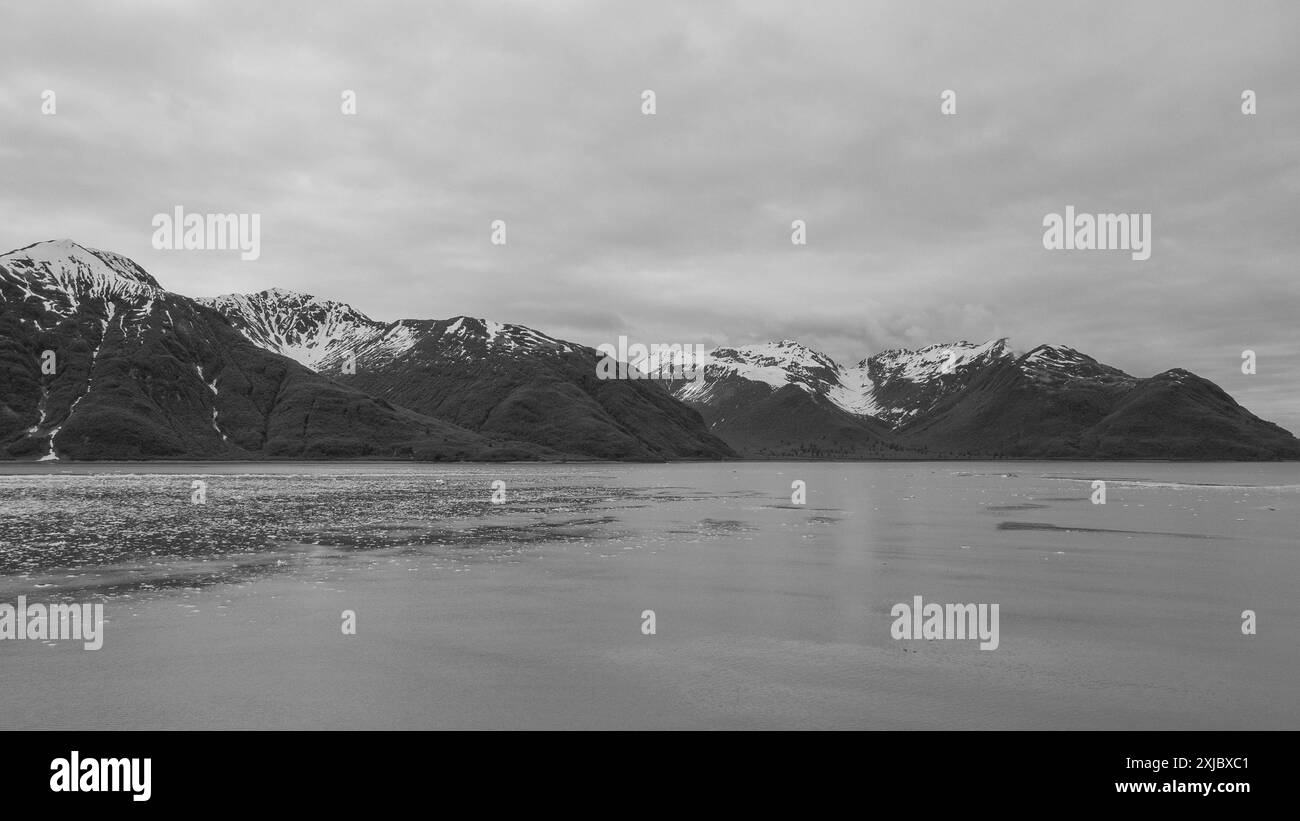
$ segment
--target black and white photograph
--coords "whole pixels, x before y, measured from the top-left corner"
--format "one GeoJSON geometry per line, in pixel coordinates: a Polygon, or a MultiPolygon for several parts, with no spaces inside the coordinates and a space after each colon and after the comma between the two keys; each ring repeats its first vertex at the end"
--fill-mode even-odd
{"type": "Polygon", "coordinates": [[[142,732],[257,731],[248,746],[317,744],[294,733],[399,731],[901,731],[896,742],[941,731],[944,745],[984,743],[985,733],[1200,732],[1198,743],[1136,749],[1086,786],[1095,793],[1188,792],[1227,808],[1251,790],[1252,765],[1214,733],[1300,730],[1300,47],[1300,5],[1283,2],[598,1],[325,2],[4,0],[0,23],[0,730],[55,739],[62,754],[27,763],[51,801],[99,791],[115,806],[149,803],[168,786],[142,732]]]}

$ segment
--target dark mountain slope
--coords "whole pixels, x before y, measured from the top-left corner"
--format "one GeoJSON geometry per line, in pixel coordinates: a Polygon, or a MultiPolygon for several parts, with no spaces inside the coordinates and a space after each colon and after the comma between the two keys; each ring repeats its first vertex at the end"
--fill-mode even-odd
{"type": "Polygon", "coordinates": [[[138,266],[120,256],[60,241],[36,244],[0,257],[0,448],[10,458],[89,459],[332,457],[422,458],[426,459],[531,457],[546,454],[541,448],[492,442],[481,435],[383,403],[249,343],[219,314],[163,289],[138,266]],[[40,373],[44,351],[53,351],[57,367],[54,374],[40,373]]]}
{"type": "Polygon", "coordinates": [[[1262,459],[1298,458],[1300,441],[1280,427],[1256,418],[1215,385],[1186,371],[1170,371],[1148,379],[1138,379],[1067,348],[1040,347],[1013,362],[1003,362],[978,375],[964,391],[943,401],[929,414],[898,431],[903,442],[940,451],[979,456],[1087,458],[1262,459]]]}
{"type": "Polygon", "coordinates": [[[902,455],[885,425],[872,419],[852,415],[822,397],[793,383],[776,389],[765,383],[733,378],[714,382],[707,401],[696,405],[710,429],[734,449],[745,456],[768,458],[878,458],[902,455]]]}
{"type": "Polygon", "coordinates": [[[1098,456],[1108,458],[1137,458],[1158,454],[1167,458],[1255,460],[1261,459],[1300,458],[1300,441],[1278,425],[1259,419],[1212,382],[1181,369],[1174,369],[1144,380],[1119,400],[1111,413],[1087,430],[1084,442],[1098,456]]]}
{"type": "Polygon", "coordinates": [[[600,380],[597,375],[598,352],[552,338],[528,328],[465,317],[444,320],[406,320],[394,323],[355,350],[356,374],[344,374],[345,354],[334,355],[321,364],[322,372],[390,402],[482,433],[533,442],[551,449],[609,459],[653,460],[683,458],[723,458],[735,455],[725,443],[708,433],[699,414],[675,400],[657,380],[600,380]]]}

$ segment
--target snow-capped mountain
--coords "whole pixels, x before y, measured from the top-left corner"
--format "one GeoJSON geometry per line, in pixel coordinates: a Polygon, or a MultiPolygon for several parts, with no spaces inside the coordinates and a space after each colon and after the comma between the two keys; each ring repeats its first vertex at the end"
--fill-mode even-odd
{"type": "Polygon", "coordinates": [[[97,365],[113,324],[124,341],[129,337],[141,345],[141,323],[151,319],[156,305],[163,304],[158,321],[172,322],[171,313],[165,306],[170,297],[149,274],[129,259],[63,239],[40,242],[0,255],[0,309],[5,319],[1,344],[12,355],[0,377],[4,389],[0,401],[0,440],[5,440],[11,452],[34,455],[44,462],[60,459],[56,443],[70,420],[96,387],[97,365]],[[69,327],[77,329],[75,350],[63,348],[54,341],[67,336],[69,327]],[[21,347],[22,340],[36,343],[39,347],[21,347]]]}
{"type": "Polygon", "coordinates": [[[1041,385],[1057,384],[1064,380],[1089,381],[1101,384],[1134,385],[1138,380],[1118,369],[1103,364],[1089,356],[1067,346],[1040,345],[1017,360],[1019,370],[1041,385]]]}
{"type": "Polygon", "coordinates": [[[855,382],[869,399],[865,414],[875,416],[896,429],[930,410],[944,398],[964,389],[975,375],[997,362],[1013,358],[1005,338],[978,344],[962,341],[932,345],[917,350],[899,349],[886,350],[858,363],[853,370],[856,374],[855,382]]]}
{"type": "Polygon", "coordinates": [[[45,311],[62,316],[70,316],[88,299],[118,299],[147,305],[164,293],[157,281],[134,262],[118,254],[84,247],[68,239],[41,242],[0,255],[0,275],[17,290],[22,300],[35,299],[43,305],[45,311]]]}
{"type": "Polygon", "coordinates": [[[1004,339],[978,345],[963,341],[930,346],[919,350],[889,350],[863,360],[853,367],[843,367],[828,356],[788,338],[777,342],[715,349],[704,354],[704,379],[674,382],[674,396],[700,411],[712,431],[739,450],[753,455],[867,458],[920,454],[901,445],[895,432],[939,403],[943,398],[963,389],[978,371],[1010,356],[1004,339]]]}
{"type": "Polygon", "coordinates": [[[380,323],[341,303],[280,290],[198,301],[167,291],[137,264],[120,255],[59,239],[0,254],[0,456],[19,459],[290,458],[520,459],[577,456],[617,459],[725,458],[740,454],[776,458],[1016,457],[1300,459],[1300,439],[1252,414],[1212,383],[1182,369],[1136,378],[1067,346],[1042,346],[1016,357],[1001,339],[981,344],[955,342],[879,353],[847,368],[794,340],[717,349],[705,355],[704,379],[684,381],[602,379],[601,353],[525,327],[469,317],[380,323]]]}
{"type": "Polygon", "coordinates": [[[1213,384],[1179,368],[1142,380],[1066,346],[1042,345],[1019,357],[1000,339],[978,344],[962,341],[932,345],[917,350],[889,349],[845,369],[827,356],[791,340],[709,351],[703,380],[674,383],[675,396],[699,410],[712,431],[745,455],[810,457],[1047,456],[1137,458],[1296,458],[1300,443],[1287,432],[1250,414],[1213,384]]]}
{"type": "Polygon", "coordinates": [[[465,316],[441,320],[409,319],[379,324],[344,305],[282,291],[272,291],[271,310],[261,295],[215,299],[211,306],[231,317],[231,321],[253,344],[278,353],[310,351],[313,355],[302,361],[314,370],[394,404],[485,434],[530,442],[562,452],[614,459],[718,458],[735,455],[725,444],[707,432],[699,415],[672,398],[661,382],[598,381],[595,350],[562,340],[524,326],[465,316]],[[328,310],[297,310],[297,305],[328,306],[328,310]]]}
{"type": "Polygon", "coordinates": [[[254,294],[233,294],[195,300],[224,314],[247,339],[262,348],[289,357],[316,371],[338,370],[350,358],[364,367],[379,365],[399,357],[433,334],[446,337],[446,343],[474,356],[490,351],[525,353],[575,349],[579,347],[527,327],[464,316],[444,320],[400,320],[388,323],[376,321],[347,304],[277,287],[254,294]]]}
{"type": "Polygon", "coordinates": [[[534,356],[577,351],[581,347],[549,336],[529,327],[458,315],[446,320],[401,320],[383,325],[369,335],[341,345],[333,346],[328,355],[315,364],[321,372],[341,371],[343,364],[351,358],[359,369],[375,370],[399,359],[417,346],[436,342],[448,354],[455,353],[470,359],[490,356],[534,356]]]}
{"type": "Polygon", "coordinates": [[[499,441],[377,400],[352,387],[341,385],[250,343],[219,315],[188,298],[163,290],[155,279],[128,258],[61,240],[40,243],[0,255],[0,457],[47,460],[378,456],[386,458],[525,458],[554,454],[532,445],[499,441]]]}
{"type": "Polygon", "coordinates": [[[681,400],[695,405],[707,404],[721,393],[725,382],[738,379],[765,385],[774,391],[791,384],[853,416],[874,418],[896,428],[935,405],[945,395],[964,386],[973,373],[999,360],[1011,357],[1004,339],[977,345],[963,341],[934,345],[917,350],[892,349],[872,356],[849,368],[843,367],[828,356],[790,339],[777,342],[729,348],[718,348],[705,354],[704,379],[677,384],[674,394],[681,400]]]}
{"type": "Polygon", "coordinates": [[[935,452],[999,457],[1145,459],[1292,459],[1300,457],[1300,440],[1276,425],[1254,416],[1214,384],[1181,368],[1139,379],[1066,346],[1044,346],[1013,360],[999,362],[979,373],[961,393],[946,398],[900,433],[902,439],[935,452]]]}
{"type": "Polygon", "coordinates": [[[689,352],[685,357],[686,363],[697,367],[703,363],[705,377],[701,380],[688,380],[674,392],[683,401],[705,401],[716,392],[719,383],[728,379],[740,379],[764,384],[775,390],[793,384],[810,393],[822,396],[834,394],[843,401],[850,401],[842,380],[845,372],[829,357],[792,340],[786,339],[777,342],[737,347],[720,347],[706,353],[701,363],[695,363],[689,352]]]}
{"type": "Polygon", "coordinates": [[[337,352],[351,350],[385,328],[385,324],[374,320],[345,304],[283,289],[274,288],[254,294],[232,294],[196,301],[218,311],[230,319],[232,325],[253,343],[273,352],[289,357],[314,370],[324,361],[337,352]]]}

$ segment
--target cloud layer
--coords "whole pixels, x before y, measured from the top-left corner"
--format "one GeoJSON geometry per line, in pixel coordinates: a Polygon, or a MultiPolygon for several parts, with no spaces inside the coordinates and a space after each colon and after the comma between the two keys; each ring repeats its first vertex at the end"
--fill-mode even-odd
{"type": "Polygon", "coordinates": [[[1300,200],[1300,54],[1294,46],[1300,7],[1292,3],[745,3],[42,3],[7,9],[0,58],[0,246],[64,237],[134,257],[170,289],[198,297],[279,286],[340,299],[380,319],[468,314],[530,325],[591,346],[623,334],[648,341],[735,345],[791,336],[849,363],[885,348],[1007,336],[1021,350],[1043,341],[1071,345],[1141,377],[1182,366],[1218,382],[1258,415],[1300,431],[1296,362],[1300,364],[1297,204],[1300,200]],[[1151,212],[1155,249],[1146,263],[1121,252],[1052,252],[1042,249],[1042,216],[1070,205],[1087,212],[1151,212]],[[254,212],[262,214],[262,258],[242,263],[237,253],[153,251],[150,218],[177,205],[193,212],[254,212]],[[790,245],[793,219],[807,221],[808,245],[790,245]],[[506,220],[508,245],[492,246],[488,226],[506,220]],[[1258,115],[1242,116],[1241,90],[1257,92],[1258,115]],[[1242,350],[1257,351],[1258,374],[1240,374],[1242,350]],[[942,90],[957,92],[957,115],[940,115],[942,90]],[[356,90],[357,115],[340,113],[341,90],[356,90]],[[41,91],[57,92],[57,115],[41,115],[41,91]],[[641,115],[642,90],[656,91],[657,114],[641,115]]]}

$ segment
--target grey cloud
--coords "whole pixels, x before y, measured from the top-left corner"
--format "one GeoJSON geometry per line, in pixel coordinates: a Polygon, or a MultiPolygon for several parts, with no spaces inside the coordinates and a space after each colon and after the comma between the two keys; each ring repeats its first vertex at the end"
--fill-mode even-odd
{"type": "Polygon", "coordinates": [[[1040,342],[1068,343],[1140,376],[1182,365],[1220,382],[1259,415],[1300,430],[1294,375],[1300,241],[1293,227],[1300,188],[1298,8],[1291,4],[1161,3],[458,3],[343,4],[238,2],[24,4],[7,10],[0,51],[1,246],[65,236],[134,256],[172,290],[197,295],[287,286],[350,302],[378,318],[467,314],[523,323],[594,346],[615,334],[729,345],[793,336],[849,363],[885,347],[1007,336],[1022,350],[1040,342]],[[1041,249],[1041,216],[1070,204],[1089,211],[1152,211],[1157,240],[1151,262],[1134,264],[1121,254],[1055,254],[1041,249]],[[176,254],[150,249],[150,217],[179,203],[192,210],[263,213],[263,258],[253,264],[219,253],[176,254]],[[1261,354],[1259,375],[1241,377],[1238,357],[1245,346],[1261,354]],[[1237,96],[1244,87],[1259,92],[1259,116],[1242,117],[1237,96]],[[39,93],[49,87],[60,95],[57,116],[39,116],[39,93]],[[509,245],[488,244],[490,220],[508,220],[509,245]],[[789,245],[790,220],[808,221],[809,246],[789,245]],[[939,116],[939,92],[957,90],[958,116],[939,116]],[[357,90],[358,116],[339,114],[341,89],[357,90]],[[640,115],[640,92],[656,90],[659,114],[640,115]]]}

